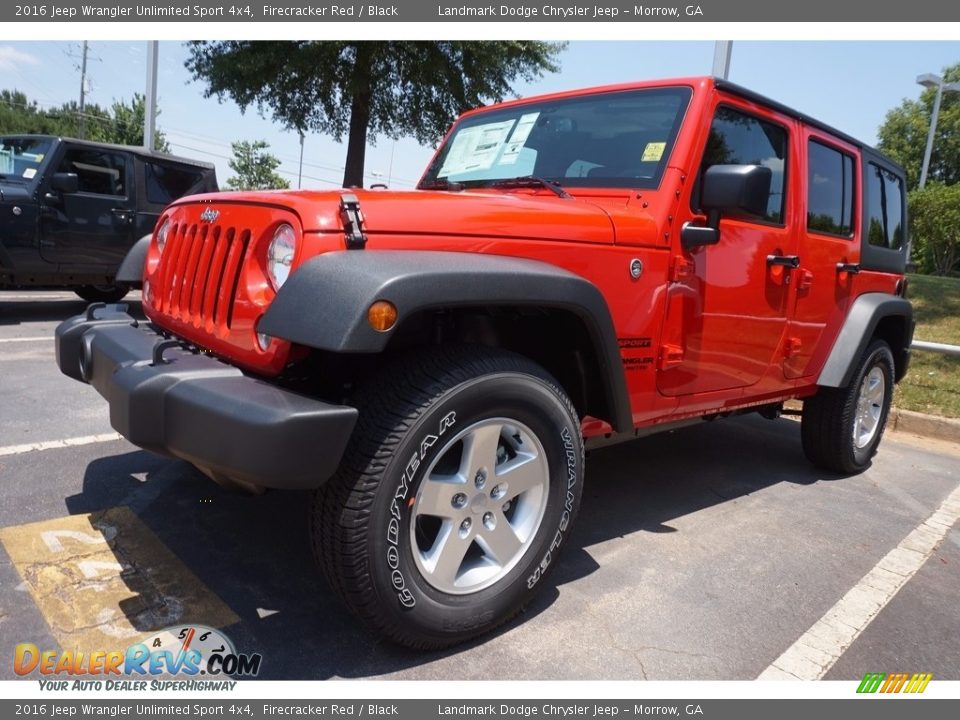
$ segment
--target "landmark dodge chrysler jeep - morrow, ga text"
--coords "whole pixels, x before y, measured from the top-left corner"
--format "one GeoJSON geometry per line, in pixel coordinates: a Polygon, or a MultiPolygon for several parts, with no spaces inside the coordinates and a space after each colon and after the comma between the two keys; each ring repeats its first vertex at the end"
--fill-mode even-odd
{"type": "Polygon", "coordinates": [[[869,465],[883,433],[894,384],[906,371],[914,321],[905,294],[905,190],[903,171],[871,148],[804,115],[723,80],[695,78],[596,88],[505,103],[467,113],[455,123],[414,192],[348,190],[210,194],[176,200],[127,258],[119,279],[142,284],[147,324],[135,322],[120,306],[95,305],[57,329],[57,357],[62,372],[93,385],[109,401],[112,426],[138,446],[187,460],[225,486],[312,489],[312,536],[319,562],[330,584],[358,616],[396,641],[417,648],[442,647],[488,631],[526,605],[552,569],[577,512],[582,491],[584,448],[751,410],[775,418],[786,399],[803,399],[802,443],[809,460],[830,471],[855,474],[869,465]]]}

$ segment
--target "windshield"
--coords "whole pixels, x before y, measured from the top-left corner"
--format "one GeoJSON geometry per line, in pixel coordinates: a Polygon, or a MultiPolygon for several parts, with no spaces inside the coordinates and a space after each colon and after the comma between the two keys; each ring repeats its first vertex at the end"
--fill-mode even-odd
{"type": "Polygon", "coordinates": [[[1,137],[0,142],[0,179],[7,181],[32,182],[38,175],[44,160],[48,155],[53,143],[52,139],[46,138],[16,137],[1,137]]]}
{"type": "Polygon", "coordinates": [[[453,183],[465,187],[494,185],[501,180],[533,177],[568,187],[622,187],[653,188],[657,186],[671,151],[691,93],[690,88],[659,88],[655,89],[612,92],[525,104],[478,114],[461,120],[437,155],[420,184],[421,188],[448,186],[453,183]]]}

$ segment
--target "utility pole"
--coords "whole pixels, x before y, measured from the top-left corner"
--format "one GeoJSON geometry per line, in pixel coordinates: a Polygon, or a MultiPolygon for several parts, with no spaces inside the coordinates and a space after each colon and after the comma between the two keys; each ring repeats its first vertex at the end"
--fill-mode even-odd
{"type": "Polygon", "coordinates": [[[301,190],[302,171],[303,163],[304,141],[304,133],[301,131],[299,134],[300,149],[299,162],[298,177],[298,181],[297,188],[301,190]]]}
{"type": "Polygon", "coordinates": [[[732,41],[716,41],[714,53],[713,72],[714,76],[725,80],[729,78],[730,65],[732,52],[732,41]]]}
{"type": "Polygon", "coordinates": [[[88,41],[83,41],[82,48],[81,73],[81,81],[79,103],[79,111],[80,115],[79,122],[79,136],[82,140],[85,135],[85,105],[86,83],[86,73],[88,53],[88,41]]]}
{"type": "Polygon", "coordinates": [[[80,71],[81,76],[79,102],[78,135],[82,140],[85,136],[86,114],[85,110],[86,104],[86,95],[88,91],[88,84],[87,71],[88,61],[101,60],[95,56],[90,56],[89,42],[83,40],[79,57],[75,54],[72,47],[64,53],[69,57],[75,59],[79,59],[79,64],[74,67],[80,71]]]}
{"type": "Polygon", "coordinates": [[[144,148],[151,151],[155,149],[156,109],[158,41],[147,41],[147,59],[145,105],[143,144],[144,148]]]}
{"type": "Polygon", "coordinates": [[[80,138],[82,141],[87,120],[83,115],[83,108],[86,107],[87,93],[87,52],[88,48],[86,39],[83,42],[83,60],[80,61],[80,138]]]}

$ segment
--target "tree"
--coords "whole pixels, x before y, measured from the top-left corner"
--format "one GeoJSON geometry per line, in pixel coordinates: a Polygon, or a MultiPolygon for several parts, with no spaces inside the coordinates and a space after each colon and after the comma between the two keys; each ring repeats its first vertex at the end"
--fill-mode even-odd
{"type": "Polygon", "coordinates": [[[947,275],[955,270],[960,260],[960,184],[946,185],[936,183],[927,185],[923,190],[913,190],[909,196],[909,212],[914,255],[922,271],[939,275],[947,275]]]}
{"type": "Polygon", "coordinates": [[[196,80],[206,82],[206,97],[231,98],[244,110],[254,105],[290,130],[323,132],[339,141],[348,136],[343,186],[362,185],[366,144],[382,134],[395,139],[401,135],[411,135],[423,144],[436,144],[457,114],[486,102],[502,100],[516,79],[532,80],[547,71],[557,71],[555,60],[564,44],[527,41],[493,42],[465,41],[411,42],[407,41],[369,42],[193,41],[186,66],[196,80]]]}
{"type": "Polygon", "coordinates": [[[227,179],[226,184],[231,190],[242,190],[283,189],[289,188],[289,182],[277,174],[274,170],[282,163],[279,159],[265,151],[270,147],[266,141],[261,140],[250,143],[245,141],[232,143],[233,158],[228,163],[229,167],[237,174],[227,179]]]}
{"type": "MultiPolygon", "coordinates": [[[[106,141],[129,145],[142,145],[143,139],[146,110],[145,105],[145,96],[136,92],[129,104],[119,101],[114,101],[112,108],[112,123],[107,132],[112,138],[106,141]]],[[[156,127],[154,135],[154,149],[161,152],[170,153],[170,148],[162,130],[156,127]]],[[[157,116],[161,113],[158,109],[157,116]]]]}
{"type": "MultiPolygon", "coordinates": [[[[935,96],[937,89],[926,89],[921,92],[918,100],[905,99],[900,106],[889,111],[878,132],[880,149],[904,166],[907,172],[908,186],[912,188],[918,185],[935,96]]],[[[942,95],[941,106],[928,174],[928,180],[948,185],[960,182],[960,93],[947,92],[942,95]]],[[[944,69],[943,76],[947,82],[960,82],[960,63],[944,69]]]]}
{"type": "MultiPolygon", "coordinates": [[[[1,90],[0,95],[0,129],[3,133],[44,134],[78,138],[80,113],[78,103],[73,100],[43,111],[35,101],[30,101],[24,93],[16,90],[1,90]]],[[[87,102],[84,109],[86,139],[103,142],[138,146],[142,145],[145,105],[144,95],[135,94],[129,103],[115,100],[109,110],[87,102]]],[[[155,149],[162,152],[171,152],[162,130],[157,129],[155,135],[155,149]]]]}

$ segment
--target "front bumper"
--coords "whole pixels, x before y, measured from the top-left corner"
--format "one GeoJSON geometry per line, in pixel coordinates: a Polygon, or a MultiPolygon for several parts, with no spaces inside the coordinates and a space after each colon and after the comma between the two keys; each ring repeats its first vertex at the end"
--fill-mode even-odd
{"type": "Polygon", "coordinates": [[[236,368],[213,357],[188,350],[179,343],[167,341],[149,325],[140,323],[125,313],[125,306],[94,304],[84,314],[62,322],[56,330],[56,360],[63,374],[92,385],[109,402],[111,426],[127,439],[145,449],[187,460],[213,476],[217,475],[261,487],[292,489],[316,488],[328,479],[338,466],[359,414],[355,408],[328,404],[246,375],[236,368]]]}

